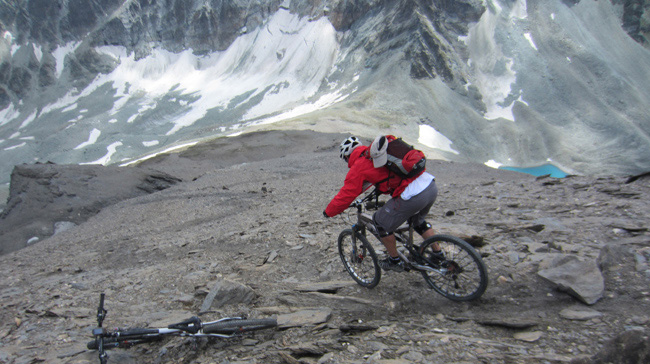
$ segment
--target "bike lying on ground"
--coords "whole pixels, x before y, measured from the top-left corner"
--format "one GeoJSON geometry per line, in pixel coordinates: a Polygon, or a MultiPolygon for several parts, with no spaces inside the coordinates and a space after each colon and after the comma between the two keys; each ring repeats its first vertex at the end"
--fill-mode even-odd
{"type": "MultiPolygon", "coordinates": [[[[488,285],[487,269],[480,255],[470,244],[459,238],[448,235],[435,235],[427,239],[419,246],[413,243],[414,228],[410,220],[395,231],[395,237],[405,249],[398,249],[399,257],[405,262],[405,270],[419,271],[431,288],[448,299],[456,301],[469,301],[479,298],[485,291],[488,285]]],[[[338,248],[340,257],[347,271],[359,285],[369,288],[375,287],[381,279],[381,270],[376,252],[367,238],[368,232],[380,241],[379,236],[372,221],[372,214],[363,211],[376,209],[382,204],[379,200],[379,191],[375,189],[362,199],[358,199],[349,207],[356,208],[356,220],[350,217],[353,226],[342,231],[338,238],[338,248]]]]}
{"type": "Polygon", "coordinates": [[[276,327],[278,322],[273,318],[249,319],[238,317],[231,317],[209,322],[202,322],[197,316],[179,323],[170,325],[166,328],[148,328],[108,329],[101,327],[108,311],[104,309],[105,294],[101,293],[97,315],[98,327],[92,331],[95,339],[87,344],[88,349],[99,351],[100,364],[106,364],[108,360],[107,350],[115,348],[128,348],[138,344],[160,340],[164,337],[170,336],[197,337],[209,337],[230,338],[246,332],[276,327]]]}

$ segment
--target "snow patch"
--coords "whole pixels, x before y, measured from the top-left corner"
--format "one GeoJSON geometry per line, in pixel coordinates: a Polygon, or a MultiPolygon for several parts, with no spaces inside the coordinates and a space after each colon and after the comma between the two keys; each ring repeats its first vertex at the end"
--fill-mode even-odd
{"type": "Polygon", "coordinates": [[[142,144],[146,147],[151,147],[159,144],[159,142],[158,140],[155,140],[151,141],[143,141],[142,144]]]}
{"type": "Polygon", "coordinates": [[[56,61],[56,75],[59,79],[64,69],[65,63],[65,59],[68,54],[75,51],[77,47],[82,43],[80,42],[72,42],[62,46],[57,47],[52,53],[56,61]]]}
{"type": "Polygon", "coordinates": [[[41,115],[44,115],[53,111],[61,109],[69,111],[73,110],[77,107],[76,103],[80,95],[76,94],[76,90],[72,92],[70,92],[55,102],[44,107],[41,112],[41,115]]]}
{"type": "Polygon", "coordinates": [[[13,103],[9,105],[9,106],[2,110],[0,110],[0,126],[4,125],[8,123],[13,120],[21,114],[18,110],[15,110],[13,103]]]}
{"type": "Polygon", "coordinates": [[[110,162],[111,157],[116,153],[118,147],[119,147],[123,145],[123,143],[118,141],[111,144],[107,147],[107,154],[95,161],[91,162],[83,163],[79,163],[82,165],[91,165],[95,164],[106,165],[110,162]]]}
{"type": "Polygon", "coordinates": [[[41,62],[43,54],[42,49],[43,48],[39,45],[33,45],[34,53],[39,63],[41,62]]]}
{"type": "Polygon", "coordinates": [[[62,109],[61,112],[68,112],[74,110],[78,107],[77,103],[74,103],[62,109]]]}
{"type": "MultiPolygon", "coordinates": [[[[315,103],[307,103],[275,116],[251,123],[253,125],[262,125],[275,123],[279,121],[297,117],[326,107],[342,101],[350,95],[349,93],[344,95],[339,92],[332,93],[321,96],[315,103]]],[[[239,125],[239,127],[243,127],[245,125],[239,125]]]]}
{"type": "Polygon", "coordinates": [[[503,164],[497,162],[493,160],[490,160],[484,163],[484,164],[489,167],[496,169],[499,169],[503,164]]]}
{"type": "Polygon", "coordinates": [[[138,163],[145,160],[152,158],[158,155],[170,152],[195,145],[199,142],[197,141],[193,142],[191,142],[171,147],[159,152],[149,155],[140,158],[120,165],[120,167],[128,166],[134,164],[138,163]]]}
{"type": "Polygon", "coordinates": [[[26,142],[23,142],[23,143],[9,147],[3,149],[6,151],[17,149],[22,147],[26,145],[26,142]]]}
{"type": "Polygon", "coordinates": [[[98,139],[101,134],[101,131],[97,129],[93,129],[90,134],[88,141],[84,142],[80,144],[76,147],[73,149],[76,150],[81,149],[89,145],[91,145],[95,143],[98,139]]]}
{"type": "Polygon", "coordinates": [[[34,112],[27,117],[22,123],[19,127],[19,129],[23,129],[33,121],[35,120],[37,113],[35,110],[34,112]]]}
{"type": "Polygon", "coordinates": [[[532,47],[533,48],[537,51],[538,49],[534,42],[534,41],[530,33],[524,33],[524,36],[528,41],[532,47]]]}
{"type": "Polygon", "coordinates": [[[456,154],[460,154],[451,147],[452,141],[436,130],[432,127],[428,125],[419,125],[419,135],[418,142],[428,147],[456,154]]]}

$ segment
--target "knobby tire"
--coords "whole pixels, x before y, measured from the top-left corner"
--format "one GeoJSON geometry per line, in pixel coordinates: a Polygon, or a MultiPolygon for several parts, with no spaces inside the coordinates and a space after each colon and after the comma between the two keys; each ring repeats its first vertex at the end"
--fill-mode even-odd
{"type": "Polygon", "coordinates": [[[479,253],[468,243],[461,239],[447,235],[436,235],[424,241],[420,247],[419,253],[427,260],[427,264],[435,268],[448,269],[445,274],[423,271],[422,274],[425,280],[436,292],[453,301],[469,301],[479,298],[485,291],[488,285],[488,274],[487,269],[479,253]],[[431,255],[434,243],[438,243],[445,256],[444,261],[438,261],[431,255]]]}
{"type": "MultiPolygon", "coordinates": [[[[163,335],[159,334],[152,335],[144,335],[140,337],[134,337],[126,339],[122,338],[105,337],[103,340],[104,349],[109,350],[115,348],[128,348],[138,344],[150,342],[157,341],[162,339],[163,335]]],[[[98,345],[97,341],[91,341],[87,343],[87,348],[91,350],[98,350],[98,345]]]]}
{"type": "Polygon", "coordinates": [[[241,319],[222,321],[211,324],[203,324],[203,333],[211,333],[229,335],[259,330],[276,327],[277,325],[277,320],[270,318],[265,318],[261,319],[241,319]]]}
{"type": "Polygon", "coordinates": [[[338,248],[340,257],[347,271],[354,280],[360,285],[367,288],[374,288],[379,282],[381,278],[381,269],[378,263],[378,258],[372,246],[364,236],[350,229],[346,229],[341,232],[338,238],[338,248]]]}

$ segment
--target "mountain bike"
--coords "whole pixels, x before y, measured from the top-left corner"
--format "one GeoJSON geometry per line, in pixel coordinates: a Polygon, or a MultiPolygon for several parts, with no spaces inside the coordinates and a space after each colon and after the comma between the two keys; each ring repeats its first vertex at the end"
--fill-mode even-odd
{"type": "MultiPolygon", "coordinates": [[[[413,243],[414,231],[413,225],[410,220],[395,231],[396,240],[403,246],[398,251],[399,257],[405,262],[405,271],[416,271],[421,273],[424,279],[433,290],[452,301],[469,301],[479,298],[485,291],[488,285],[488,272],[480,254],[468,243],[461,239],[450,235],[434,235],[419,245],[413,243]]],[[[375,210],[383,205],[379,198],[380,192],[376,189],[363,198],[355,201],[350,207],[347,223],[353,223],[352,227],[342,231],[338,238],[338,248],[340,257],[348,273],[360,285],[367,288],[374,288],[380,281],[382,272],[377,254],[368,239],[368,232],[380,241],[372,216],[368,211],[375,210]]]]}
{"type": "Polygon", "coordinates": [[[98,351],[100,364],[107,364],[109,357],[105,350],[116,348],[128,348],[135,345],[159,340],[169,336],[194,337],[209,337],[230,338],[247,332],[277,327],[277,320],[272,318],[248,319],[241,317],[229,317],[209,322],[203,322],[196,316],[182,322],[170,325],[165,328],[148,328],[108,329],[101,327],[108,311],[104,308],[105,293],[101,293],[97,316],[98,327],[91,331],[95,339],[87,344],[87,348],[98,351]]]}

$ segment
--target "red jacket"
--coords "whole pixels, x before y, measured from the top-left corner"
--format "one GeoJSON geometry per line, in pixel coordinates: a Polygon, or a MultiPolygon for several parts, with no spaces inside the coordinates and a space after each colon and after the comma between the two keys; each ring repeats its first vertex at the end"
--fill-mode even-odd
{"type": "Polygon", "coordinates": [[[330,217],[336,216],[348,208],[351,203],[365,190],[371,186],[383,181],[379,186],[380,191],[385,194],[391,194],[394,198],[399,196],[410,183],[418,176],[407,179],[402,179],[390,171],[385,167],[375,168],[369,154],[369,146],[358,146],[353,150],[348,161],[349,170],[346,176],[343,186],[334,198],[330,202],[324,212],[330,217]]]}

